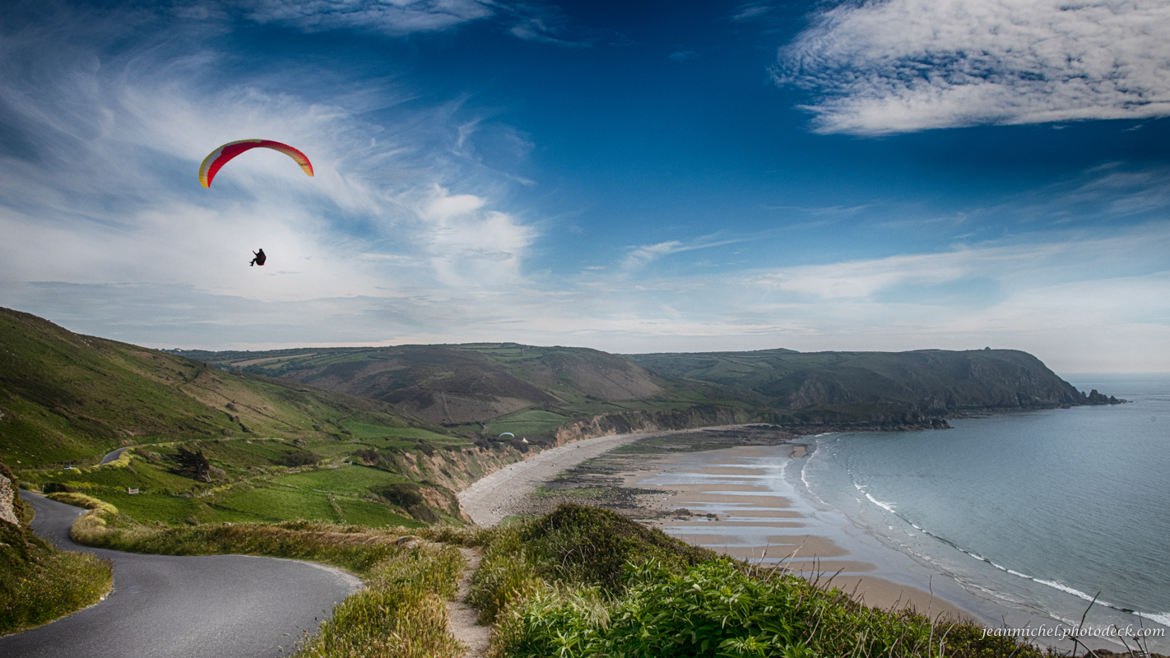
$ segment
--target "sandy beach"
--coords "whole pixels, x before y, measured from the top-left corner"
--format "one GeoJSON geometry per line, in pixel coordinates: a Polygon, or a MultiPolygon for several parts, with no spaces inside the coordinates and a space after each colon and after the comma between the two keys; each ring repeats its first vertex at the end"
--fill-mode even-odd
{"type": "MultiPolygon", "coordinates": [[[[746,446],[696,452],[604,458],[610,483],[616,471],[621,487],[638,493],[615,504],[606,504],[692,544],[758,564],[780,568],[846,591],[865,604],[885,609],[911,607],[927,616],[971,617],[960,608],[926,589],[898,581],[900,565],[875,563],[874,556],[841,545],[839,529],[828,528],[789,496],[779,495],[764,483],[775,481],[775,467],[763,469],[745,464],[776,453],[778,446],[746,446]]],[[[682,432],[613,435],[584,440],[545,451],[486,476],[458,494],[461,505],[472,521],[488,527],[511,515],[536,513],[565,500],[554,497],[534,500],[538,490],[564,472],[630,443],[682,432]]],[[[804,446],[785,445],[781,449],[789,456],[804,446]]],[[[732,428],[711,428],[725,433],[732,428]]]]}
{"type": "Polygon", "coordinates": [[[658,491],[638,496],[638,506],[659,512],[659,517],[647,522],[684,541],[753,563],[773,566],[846,591],[863,603],[884,609],[910,607],[930,617],[971,618],[970,614],[930,591],[899,581],[897,565],[875,563],[883,556],[880,551],[862,551],[842,545],[845,529],[831,526],[787,492],[776,491],[783,462],[805,449],[802,445],[748,446],[662,457],[624,477],[624,486],[658,491]],[[758,466],[763,461],[771,465],[765,469],[758,466]]]}
{"type": "Polygon", "coordinates": [[[543,451],[492,473],[478,480],[457,495],[461,508],[477,525],[488,527],[495,525],[508,516],[521,513],[526,509],[526,502],[537,486],[551,479],[563,471],[580,463],[638,439],[670,433],[651,434],[636,433],[604,436],[579,441],[543,451]]]}

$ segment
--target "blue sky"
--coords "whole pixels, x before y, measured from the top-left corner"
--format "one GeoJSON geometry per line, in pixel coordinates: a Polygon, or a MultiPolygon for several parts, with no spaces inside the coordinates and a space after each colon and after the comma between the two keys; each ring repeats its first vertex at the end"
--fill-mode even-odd
{"type": "Polygon", "coordinates": [[[0,33],[0,304],[46,317],[72,330],[154,347],[229,348],[496,341],[584,346],[615,352],[738,350],[783,347],[805,351],[1004,347],[1029,350],[1060,372],[1170,371],[1170,41],[1170,5],[1160,1],[910,0],[827,2],[613,2],[505,3],[489,0],[239,2],[150,4],[19,1],[7,5],[0,33]],[[225,166],[209,190],[198,185],[198,163],[220,143],[254,137],[284,141],[306,152],[317,172],[309,179],[284,155],[254,150],[225,166]],[[270,255],[265,268],[248,268],[253,248],[270,255]]]}

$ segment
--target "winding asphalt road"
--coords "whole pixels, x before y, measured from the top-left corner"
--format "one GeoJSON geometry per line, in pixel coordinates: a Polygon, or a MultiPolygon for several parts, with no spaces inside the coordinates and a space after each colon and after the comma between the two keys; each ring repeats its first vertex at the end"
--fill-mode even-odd
{"type": "Polygon", "coordinates": [[[287,656],[306,633],[314,633],[336,604],[361,586],[359,579],[341,570],[302,561],[234,555],[204,556],[159,556],[91,548],[74,543],[69,537],[69,526],[84,510],[22,491],[20,495],[36,509],[32,530],[60,548],[93,553],[114,563],[114,587],[107,599],[87,609],[36,629],[0,638],[0,655],[6,658],[84,656],[88,658],[237,657],[287,656]]]}

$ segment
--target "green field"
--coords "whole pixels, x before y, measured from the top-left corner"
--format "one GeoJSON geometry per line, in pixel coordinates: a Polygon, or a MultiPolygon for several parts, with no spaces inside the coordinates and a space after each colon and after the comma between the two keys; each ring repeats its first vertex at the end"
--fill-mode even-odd
{"type": "Polygon", "coordinates": [[[410,481],[405,476],[359,465],[353,465],[337,468],[309,471],[276,477],[271,480],[272,484],[291,486],[304,489],[336,493],[359,494],[369,491],[371,486],[410,481]]]}
{"type": "Polygon", "coordinates": [[[566,416],[548,411],[532,409],[527,409],[522,411],[500,417],[485,425],[485,433],[490,436],[497,436],[503,432],[512,432],[517,438],[555,433],[556,429],[569,420],[566,416]]]}

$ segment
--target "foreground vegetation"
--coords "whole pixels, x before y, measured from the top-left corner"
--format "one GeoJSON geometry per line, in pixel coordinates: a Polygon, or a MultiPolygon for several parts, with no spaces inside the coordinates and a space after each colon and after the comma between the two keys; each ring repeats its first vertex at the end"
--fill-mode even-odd
{"type": "Polygon", "coordinates": [[[911,612],[888,612],[862,606],[836,588],[823,588],[783,571],[763,571],[692,547],[603,509],[566,505],[548,515],[497,531],[473,580],[473,597],[485,620],[497,623],[492,651],[495,656],[814,656],[1043,656],[1041,651],[1008,638],[984,637],[982,627],[943,619],[932,620],[911,612]]]}
{"type": "MultiPolygon", "coordinates": [[[[16,632],[43,624],[98,602],[112,587],[112,570],[110,565],[90,554],[56,550],[47,542],[35,536],[27,527],[28,516],[18,492],[14,492],[13,508],[20,523],[15,524],[0,520],[0,602],[0,635],[16,632]]],[[[11,473],[0,463],[0,476],[11,481],[11,473]]]]}

